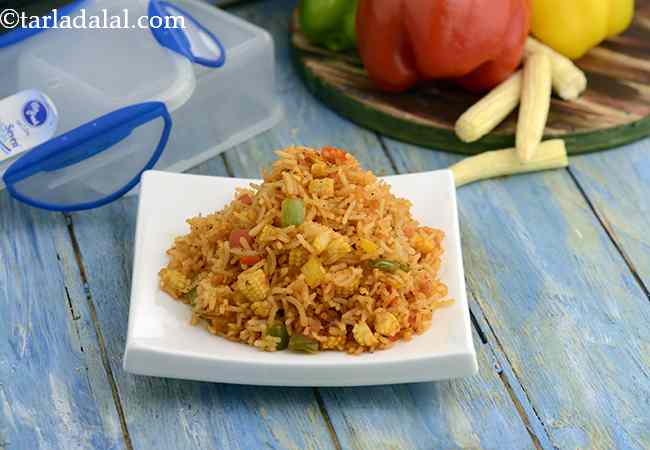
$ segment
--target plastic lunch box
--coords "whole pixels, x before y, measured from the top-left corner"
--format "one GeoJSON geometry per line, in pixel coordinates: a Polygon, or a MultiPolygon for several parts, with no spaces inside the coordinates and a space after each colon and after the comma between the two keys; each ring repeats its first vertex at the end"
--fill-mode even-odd
{"type": "Polygon", "coordinates": [[[183,16],[185,28],[78,29],[66,28],[41,30],[20,29],[0,36],[0,99],[29,88],[39,90],[51,99],[59,115],[57,134],[50,140],[14,158],[0,162],[0,173],[12,196],[31,205],[51,210],[68,211],[92,208],[113,201],[136,186],[143,171],[152,167],[169,171],[184,171],[273,126],[281,117],[281,109],[274,96],[274,56],[272,39],[267,32],[197,0],[83,0],[74,3],[59,11],[59,16],[66,14],[72,19],[79,14],[122,14],[128,8],[129,17],[154,16],[183,16]]]}

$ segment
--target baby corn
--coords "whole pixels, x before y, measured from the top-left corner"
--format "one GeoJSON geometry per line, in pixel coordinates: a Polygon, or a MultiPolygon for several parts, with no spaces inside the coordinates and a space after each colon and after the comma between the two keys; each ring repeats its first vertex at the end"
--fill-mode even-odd
{"type": "Polygon", "coordinates": [[[534,53],[543,52],[549,56],[551,62],[552,78],[552,85],[554,90],[561,99],[568,100],[574,100],[586,89],[587,83],[586,75],[569,59],[540,42],[531,37],[526,40],[525,51],[526,56],[530,56],[534,53]]]}
{"type": "Polygon", "coordinates": [[[366,253],[371,255],[377,252],[379,248],[377,244],[376,244],[370,240],[365,238],[361,238],[359,242],[359,245],[362,250],[366,253]]]}
{"type": "Polygon", "coordinates": [[[247,298],[250,302],[258,302],[264,300],[270,289],[268,280],[263,270],[260,269],[253,272],[243,272],[238,276],[237,285],[237,290],[247,298]]]}
{"type": "Polygon", "coordinates": [[[526,162],[520,161],[514,148],[486,152],[473,157],[467,158],[450,167],[457,187],[480,180],[495,177],[529,172],[560,168],[568,166],[568,160],[564,140],[555,139],[542,142],[531,160],[526,162]]]}
{"type": "Polygon", "coordinates": [[[542,139],[550,107],[551,91],[551,67],[550,60],[545,52],[538,52],[528,57],[525,63],[522,84],[521,99],[516,134],[516,149],[520,160],[527,161],[531,159],[542,139]]]}
{"type": "Polygon", "coordinates": [[[330,243],[332,238],[330,233],[327,231],[322,231],[315,237],[312,243],[312,246],[315,250],[317,254],[321,253],[327,248],[330,243]]]}
{"type": "Polygon", "coordinates": [[[309,287],[314,288],[319,285],[324,278],[325,278],[326,272],[320,261],[316,258],[311,257],[308,261],[301,269],[301,271],[305,277],[305,280],[309,286],[309,287]]]}
{"type": "Polygon", "coordinates": [[[301,267],[307,262],[309,255],[307,251],[301,247],[296,247],[298,248],[291,249],[289,253],[288,262],[290,267],[301,267]]]}
{"type": "Polygon", "coordinates": [[[521,71],[517,71],[506,80],[492,90],[488,94],[462,114],[455,124],[455,130],[458,137],[465,142],[473,142],[479,139],[491,131],[509,115],[516,107],[519,103],[520,99],[522,82],[522,75],[521,71]]]}
{"type": "Polygon", "coordinates": [[[352,251],[351,245],[347,242],[345,238],[340,237],[335,239],[330,243],[325,251],[322,256],[326,264],[331,264],[335,262],[339,259],[345,256],[352,251]]]}
{"type": "Polygon", "coordinates": [[[334,195],[334,179],[330,178],[324,178],[320,179],[315,179],[309,182],[309,192],[313,194],[323,198],[330,197],[334,195]]]}

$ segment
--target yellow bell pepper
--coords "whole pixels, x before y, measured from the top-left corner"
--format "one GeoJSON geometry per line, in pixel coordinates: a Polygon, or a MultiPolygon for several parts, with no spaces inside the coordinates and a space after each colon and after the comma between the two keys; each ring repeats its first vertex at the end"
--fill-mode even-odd
{"type": "Polygon", "coordinates": [[[605,39],[616,35],[624,31],[629,25],[634,14],[634,0],[532,0],[533,8],[531,31],[540,40],[568,58],[576,59],[582,56],[605,39]]]}

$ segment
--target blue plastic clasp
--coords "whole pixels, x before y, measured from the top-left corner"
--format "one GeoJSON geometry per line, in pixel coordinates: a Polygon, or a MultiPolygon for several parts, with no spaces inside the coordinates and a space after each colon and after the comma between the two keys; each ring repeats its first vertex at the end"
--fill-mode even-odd
{"type": "Polygon", "coordinates": [[[181,8],[169,2],[160,0],[150,0],[148,10],[149,18],[160,17],[161,28],[150,27],[152,33],[157,41],[163,46],[184,56],[194,63],[215,68],[223,66],[226,59],[226,52],[220,40],[189,13],[181,8]],[[184,23],[184,28],[168,26],[172,24],[178,25],[184,23]],[[204,48],[203,52],[198,51],[200,46],[204,48]]]}
{"type": "Polygon", "coordinates": [[[153,168],[160,157],[168,141],[172,126],[172,119],[164,103],[160,102],[146,102],[117,110],[50,140],[34,148],[14,162],[4,174],[3,179],[9,193],[18,200],[35,207],[56,211],[75,211],[96,208],[118,199],[139,183],[141,175],[144,171],[153,168]],[[16,184],[39,173],[56,171],[79,163],[108,150],[116,144],[124,140],[137,128],[160,117],[164,122],[163,131],[152,155],[144,167],[137,169],[134,177],[122,186],[118,186],[112,193],[94,201],[64,205],[45,202],[25,195],[16,188],[16,184]]]}

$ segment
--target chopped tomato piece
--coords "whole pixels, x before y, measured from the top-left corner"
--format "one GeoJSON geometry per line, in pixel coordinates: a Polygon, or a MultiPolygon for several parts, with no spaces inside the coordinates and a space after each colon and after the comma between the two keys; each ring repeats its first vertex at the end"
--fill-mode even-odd
{"type": "Polygon", "coordinates": [[[215,274],[210,277],[210,280],[214,286],[219,285],[224,284],[225,278],[223,275],[219,274],[215,274]]]}
{"type": "Polygon", "coordinates": [[[253,204],[253,198],[248,194],[243,194],[243,195],[239,197],[239,201],[249,206],[253,204]]]}
{"type": "Polygon", "coordinates": [[[229,239],[231,247],[236,248],[241,248],[241,239],[244,238],[249,244],[253,244],[254,238],[249,235],[248,230],[242,229],[234,229],[230,234],[229,239]]]}
{"type": "Polygon", "coordinates": [[[250,256],[242,256],[240,259],[240,263],[244,265],[253,265],[262,260],[262,257],[258,255],[252,255],[250,256]]]}
{"type": "Polygon", "coordinates": [[[338,164],[343,162],[347,160],[347,153],[343,150],[333,147],[323,147],[321,150],[324,159],[330,162],[338,164]]]}
{"type": "Polygon", "coordinates": [[[406,225],[403,230],[403,231],[405,235],[406,236],[410,238],[414,235],[417,229],[417,227],[416,225],[411,223],[411,224],[406,225]]]}
{"type": "Polygon", "coordinates": [[[432,282],[428,277],[424,276],[423,276],[416,280],[416,290],[426,295],[431,295],[433,292],[434,287],[432,282]]]}
{"type": "Polygon", "coordinates": [[[335,180],[335,183],[340,183],[340,177],[338,173],[332,173],[328,175],[328,177],[335,180]]]}
{"type": "Polygon", "coordinates": [[[397,302],[397,298],[396,297],[392,297],[387,301],[384,302],[384,307],[389,307],[393,305],[397,302]]]}

